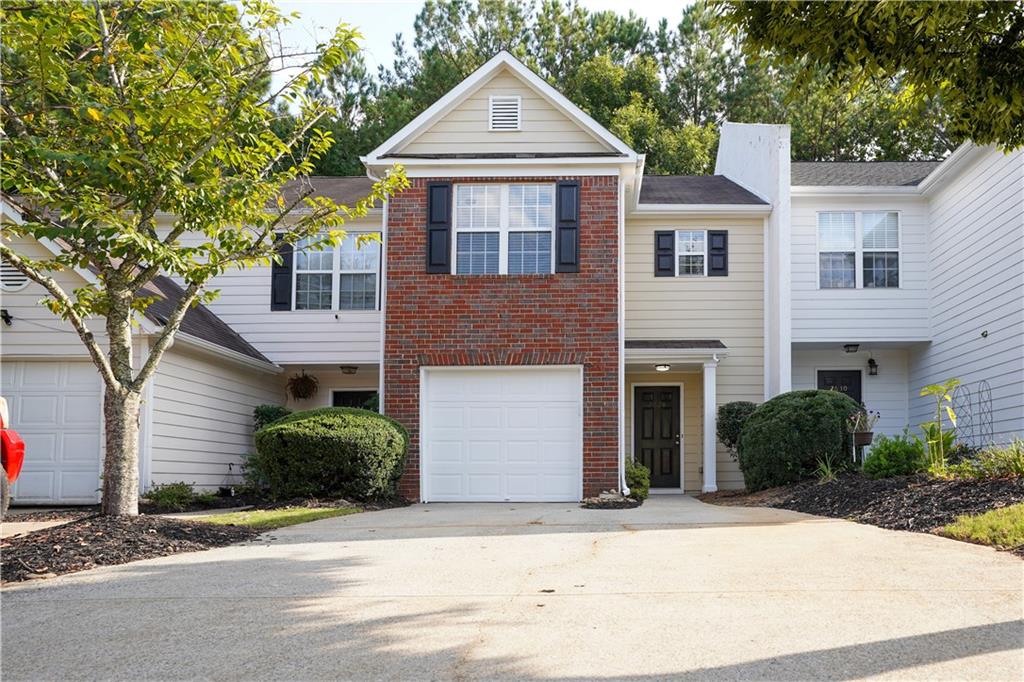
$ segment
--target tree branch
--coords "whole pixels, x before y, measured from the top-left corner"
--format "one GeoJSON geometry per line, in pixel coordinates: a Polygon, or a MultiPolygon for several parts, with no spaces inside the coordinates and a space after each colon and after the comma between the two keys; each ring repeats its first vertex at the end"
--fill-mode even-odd
{"type": "Polygon", "coordinates": [[[151,377],[163,355],[173,342],[175,336],[187,311],[196,300],[200,285],[193,283],[188,285],[165,323],[162,331],[143,365],[129,386],[129,390],[137,392],[141,391],[146,381],[151,377]]]}

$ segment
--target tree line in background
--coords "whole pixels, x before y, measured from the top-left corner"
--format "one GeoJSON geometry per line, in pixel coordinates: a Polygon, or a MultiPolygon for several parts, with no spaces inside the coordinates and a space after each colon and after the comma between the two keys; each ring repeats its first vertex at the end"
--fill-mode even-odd
{"type": "MultiPolygon", "coordinates": [[[[702,1],[687,7],[674,28],[664,19],[654,28],[632,13],[590,12],[573,1],[545,0],[539,5],[523,0],[428,0],[415,20],[411,49],[396,35],[394,65],[371,72],[361,54],[341,66],[309,93],[336,107],[336,114],[322,124],[337,142],[319,161],[315,172],[327,175],[357,175],[363,172],[359,157],[376,147],[500,50],[508,50],[627,144],[647,155],[647,172],[657,174],[701,174],[713,170],[720,122],[789,123],[792,127],[792,155],[797,160],[868,160],[941,158],[956,145],[945,132],[944,117],[934,99],[909,103],[897,78],[875,79],[852,86],[835,82],[824,70],[808,75],[806,64],[787,64],[750,55],[713,8],[702,1]],[[800,78],[800,98],[790,95],[800,78]]],[[[290,118],[284,114],[278,125],[287,130],[290,118]]]]}

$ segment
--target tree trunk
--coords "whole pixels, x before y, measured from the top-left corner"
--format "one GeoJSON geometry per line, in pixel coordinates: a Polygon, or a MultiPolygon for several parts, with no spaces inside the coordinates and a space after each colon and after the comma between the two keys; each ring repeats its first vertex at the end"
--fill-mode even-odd
{"type": "Polygon", "coordinates": [[[105,452],[102,504],[102,513],[108,515],[133,516],[138,514],[139,475],[139,420],[141,396],[135,392],[106,387],[104,396],[105,452]]]}

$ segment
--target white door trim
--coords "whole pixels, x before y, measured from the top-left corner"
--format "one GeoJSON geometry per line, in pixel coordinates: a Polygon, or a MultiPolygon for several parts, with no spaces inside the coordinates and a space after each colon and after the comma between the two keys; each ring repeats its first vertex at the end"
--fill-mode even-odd
{"type": "Polygon", "coordinates": [[[635,428],[635,391],[636,387],[669,386],[678,387],[680,398],[679,412],[680,424],[680,483],[679,488],[652,488],[651,493],[658,494],[654,491],[677,492],[685,492],[685,433],[684,406],[685,386],[684,382],[635,382],[630,384],[630,450],[635,462],[636,451],[635,428]]]}
{"type": "Polygon", "coordinates": [[[578,465],[579,475],[578,498],[583,500],[584,472],[584,408],[585,400],[584,367],[580,365],[476,365],[472,366],[421,366],[419,380],[419,424],[418,429],[419,451],[418,455],[419,473],[419,491],[421,504],[430,502],[429,477],[429,470],[426,433],[428,433],[426,415],[426,398],[429,373],[436,373],[462,371],[481,371],[508,370],[517,371],[560,370],[574,370],[578,372],[580,397],[577,432],[579,460],[578,465]]]}

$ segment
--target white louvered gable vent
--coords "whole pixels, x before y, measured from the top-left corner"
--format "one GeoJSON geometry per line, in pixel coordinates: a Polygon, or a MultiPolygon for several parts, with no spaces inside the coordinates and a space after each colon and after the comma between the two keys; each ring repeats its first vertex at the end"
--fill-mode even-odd
{"type": "Polygon", "coordinates": [[[520,131],[521,115],[521,97],[517,95],[501,96],[490,96],[489,122],[491,131],[520,131]]]}
{"type": "Polygon", "coordinates": [[[27,286],[29,280],[26,275],[17,270],[5,259],[0,259],[0,288],[5,291],[17,291],[27,286]]]}

